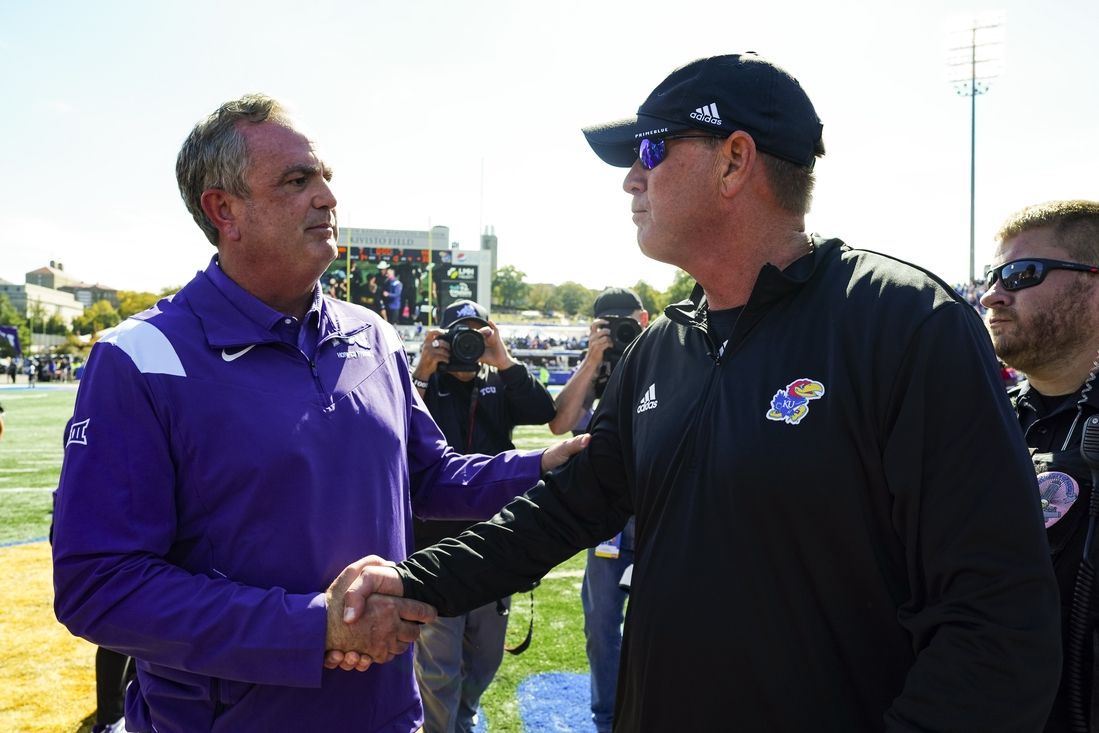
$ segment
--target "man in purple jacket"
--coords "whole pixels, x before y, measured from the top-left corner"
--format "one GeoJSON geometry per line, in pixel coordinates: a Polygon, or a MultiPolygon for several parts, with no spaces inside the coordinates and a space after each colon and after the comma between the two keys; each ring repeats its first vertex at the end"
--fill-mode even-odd
{"type": "Polygon", "coordinates": [[[332,173],[276,101],[258,94],[227,103],[196,126],[180,150],[176,172],[183,200],[217,251],[207,268],[174,296],[123,323],[97,343],[88,361],[68,431],[55,512],[54,574],[57,616],[73,633],[137,659],[138,676],[127,692],[127,728],[167,732],[349,729],[409,733],[422,719],[408,646],[435,611],[423,603],[379,597],[365,623],[347,626],[326,598],[339,593],[353,575],[340,572],[367,554],[400,559],[411,551],[411,517],[456,518],[487,517],[578,446],[562,444],[545,452],[513,452],[494,458],[459,455],[450,449],[412,386],[403,351],[394,330],[369,310],[322,296],[316,281],[336,254],[336,200],[328,184],[332,173]],[[362,674],[324,668],[325,649],[356,650],[375,662],[362,674]]]}

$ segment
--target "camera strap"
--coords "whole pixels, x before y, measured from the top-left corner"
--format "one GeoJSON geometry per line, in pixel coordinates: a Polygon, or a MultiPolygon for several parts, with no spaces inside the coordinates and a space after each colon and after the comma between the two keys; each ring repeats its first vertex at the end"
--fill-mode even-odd
{"type": "Polygon", "coordinates": [[[474,434],[476,411],[480,393],[480,376],[474,378],[470,395],[470,402],[467,429],[467,443],[465,452],[468,454],[472,451],[472,446],[474,434]]]}
{"type": "MultiPolygon", "coordinates": [[[[529,590],[530,615],[528,627],[525,638],[521,642],[511,648],[505,644],[504,651],[512,655],[517,655],[521,654],[528,649],[532,641],[534,616],[535,609],[534,602],[534,588],[539,584],[535,582],[535,586],[529,590]]],[[[498,601],[497,611],[500,615],[505,616],[509,615],[507,608],[503,606],[502,602],[498,601]]]]}

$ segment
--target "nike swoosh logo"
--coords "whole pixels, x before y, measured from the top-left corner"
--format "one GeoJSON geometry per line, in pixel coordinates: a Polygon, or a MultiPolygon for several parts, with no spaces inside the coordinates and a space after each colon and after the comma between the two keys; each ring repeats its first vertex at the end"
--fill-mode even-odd
{"type": "Polygon", "coordinates": [[[247,353],[256,346],[254,344],[246,347],[232,354],[227,350],[222,350],[222,359],[226,362],[231,362],[239,358],[247,353]]]}

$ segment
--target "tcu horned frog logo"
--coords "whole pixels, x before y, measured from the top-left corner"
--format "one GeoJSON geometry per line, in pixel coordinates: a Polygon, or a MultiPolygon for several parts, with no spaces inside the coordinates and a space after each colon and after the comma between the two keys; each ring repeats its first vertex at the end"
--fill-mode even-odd
{"type": "Polygon", "coordinates": [[[809,401],[819,399],[825,394],[825,387],[819,382],[806,378],[801,378],[790,383],[783,389],[777,391],[771,401],[769,410],[766,415],[767,419],[793,425],[797,425],[809,412],[809,401]]]}

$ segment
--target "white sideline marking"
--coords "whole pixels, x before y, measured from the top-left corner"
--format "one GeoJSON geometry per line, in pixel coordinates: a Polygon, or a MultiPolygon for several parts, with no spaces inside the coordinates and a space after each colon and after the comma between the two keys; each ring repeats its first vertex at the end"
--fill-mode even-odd
{"type": "Polygon", "coordinates": [[[582,570],[568,570],[552,571],[543,577],[546,579],[577,578],[583,577],[584,571],[582,570]]]}

